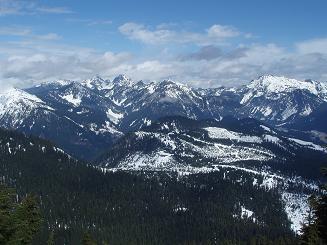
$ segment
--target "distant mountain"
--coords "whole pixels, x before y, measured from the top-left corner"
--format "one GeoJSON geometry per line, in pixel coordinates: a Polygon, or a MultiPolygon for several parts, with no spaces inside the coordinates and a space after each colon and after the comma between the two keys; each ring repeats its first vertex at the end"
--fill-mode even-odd
{"type": "Polygon", "coordinates": [[[0,95],[0,125],[5,128],[16,129],[27,134],[30,134],[54,141],[69,153],[82,158],[87,159],[93,156],[101,153],[103,145],[110,145],[114,139],[122,134],[108,122],[103,120],[100,127],[93,126],[92,122],[101,120],[97,113],[100,110],[94,105],[96,95],[91,103],[95,110],[91,120],[83,116],[79,116],[88,108],[77,105],[81,94],[83,90],[81,85],[72,83],[67,85],[53,88],[52,84],[46,88],[43,86],[38,88],[38,97],[22,90],[14,89],[0,95]],[[69,97],[72,95],[69,91],[74,92],[75,97],[69,97]]]}
{"type": "Polygon", "coordinates": [[[156,170],[198,172],[209,171],[217,166],[222,165],[251,168],[260,171],[269,169],[291,175],[300,175],[307,178],[316,179],[320,169],[327,155],[327,149],[313,143],[289,137],[283,133],[265,125],[254,119],[237,119],[225,116],[221,121],[209,119],[201,121],[178,117],[163,118],[140,130],[129,133],[118,141],[100,161],[99,165],[106,168],[112,168],[138,170],[156,170]]]}
{"type": "Polygon", "coordinates": [[[290,127],[288,128],[295,129],[302,131],[315,131],[327,134],[327,103],[324,103],[313,112],[309,115],[306,117],[299,118],[299,119],[294,121],[292,125],[288,126],[290,127]]]}
{"type": "Polygon", "coordinates": [[[308,116],[323,104],[327,102],[327,84],[317,82],[312,80],[300,81],[283,77],[267,76],[261,76],[242,89],[243,97],[240,103],[242,105],[238,111],[238,115],[243,115],[247,117],[252,117],[271,124],[275,126],[279,126],[292,123],[295,121],[308,116]]]}
{"type": "Polygon", "coordinates": [[[122,105],[125,109],[125,116],[121,122],[121,126],[125,131],[129,131],[132,129],[138,129],[145,125],[150,125],[151,122],[165,116],[177,115],[195,119],[204,118],[214,116],[209,112],[206,102],[197,91],[185,85],[179,84],[168,80],[157,83],[152,83],[144,85],[142,84],[135,92],[135,88],[133,88],[132,96],[121,99],[124,101],[122,105]]]}
{"type": "Polygon", "coordinates": [[[319,137],[307,138],[312,133],[301,130],[322,131],[308,126],[313,121],[309,118],[319,112],[327,102],[327,84],[309,80],[299,81],[283,77],[267,76],[260,77],[249,84],[238,88],[212,88],[206,89],[194,88],[169,80],[153,83],[136,82],[124,75],[120,75],[111,81],[105,80],[98,76],[80,82],[65,80],[61,80],[44,83],[24,90],[15,89],[0,94],[0,126],[7,128],[16,129],[27,134],[32,134],[53,141],[69,153],[81,159],[94,159],[101,154],[118,139],[128,132],[137,130],[156,121],[162,117],[171,116],[180,116],[198,120],[209,119],[220,119],[227,116],[232,116],[238,118],[254,118],[274,127],[281,127],[290,131],[294,129],[302,131],[294,136],[304,139],[322,143],[319,137]]]}

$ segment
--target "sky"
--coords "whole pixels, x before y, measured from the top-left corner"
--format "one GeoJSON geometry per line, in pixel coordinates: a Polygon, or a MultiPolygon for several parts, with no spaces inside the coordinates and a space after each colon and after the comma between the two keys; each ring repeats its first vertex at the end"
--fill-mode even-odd
{"type": "Polygon", "coordinates": [[[170,79],[197,87],[237,86],[245,84],[261,75],[272,75],[285,76],[302,80],[309,79],[327,81],[327,0],[246,0],[168,0],[162,1],[139,0],[121,1],[103,0],[84,1],[72,0],[0,0],[0,90],[9,87],[27,87],[41,82],[62,79],[81,80],[99,75],[110,80],[119,74],[125,74],[135,80],[156,81],[170,79]]]}

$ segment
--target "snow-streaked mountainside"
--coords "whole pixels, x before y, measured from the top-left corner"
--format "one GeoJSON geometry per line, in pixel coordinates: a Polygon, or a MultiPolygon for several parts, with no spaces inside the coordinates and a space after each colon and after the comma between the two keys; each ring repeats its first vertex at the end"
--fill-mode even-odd
{"type": "Polygon", "coordinates": [[[265,125],[254,119],[238,119],[226,117],[221,120],[208,119],[204,120],[194,120],[176,116],[163,118],[137,131],[128,133],[123,137],[103,156],[98,165],[105,168],[151,170],[165,170],[169,171],[173,169],[180,171],[184,169],[193,169],[200,172],[202,168],[211,168],[217,165],[225,164],[253,168],[259,170],[268,168],[277,171],[287,172],[309,178],[317,178],[313,174],[318,171],[327,155],[327,149],[311,142],[289,137],[284,133],[265,125]],[[314,158],[318,161],[309,164],[314,158]]]}
{"type": "MultiPolygon", "coordinates": [[[[266,96],[273,96],[273,98],[276,94],[283,93],[292,92],[296,90],[302,90],[310,92],[310,93],[318,96],[325,100],[327,99],[327,85],[312,80],[300,81],[295,79],[291,79],[284,77],[279,77],[268,75],[269,76],[264,76],[257,78],[259,79],[253,80],[249,85],[245,86],[253,91],[257,89],[257,91],[266,93],[266,96]]],[[[249,96],[247,93],[246,97],[248,98],[249,96]]]]}
{"type": "Polygon", "coordinates": [[[37,97],[22,90],[18,89],[7,90],[5,93],[0,94],[0,115],[1,125],[5,127],[9,127],[13,128],[17,127],[23,123],[23,121],[35,110],[50,111],[54,110],[52,108],[46,105],[47,104],[37,97]]]}
{"type": "MultiPolygon", "coordinates": [[[[100,168],[105,172],[130,171],[141,170],[150,174],[154,171],[167,172],[168,175],[177,173],[179,181],[183,181],[191,175],[215,173],[217,183],[231,182],[235,189],[246,187],[239,202],[234,202],[235,208],[232,214],[234,219],[248,219],[255,224],[261,224],[265,219],[264,214],[260,215],[256,212],[265,207],[258,206],[258,200],[252,198],[255,193],[269,193],[279,199],[291,224],[291,229],[298,233],[308,211],[307,197],[311,194],[317,192],[317,183],[306,178],[307,171],[299,172],[300,162],[286,162],[287,157],[298,151],[304,151],[302,157],[311,152],[316,152],[316,159],[322,154],[326,154],[320,147],[293,139],[289,139],[270,128],[253,120],[246,119],[241,121],[229,118],[218,122],[214,120],[196,121],[180,117],[162,119],[162,120],[137,132],[131,133],[124,137],[120,141],[110,154],[111,159],[117,159],[119,164],[112,168],[108,168],[108,159],[102,162],[105,167],[100,168]],[[214,150],[210,153],[198,150],[201,145],[208,146],[217,149],[226,146],[231,148],[248,145],[244,153],[253,157],[245,159],[235,159],[231,161],[221,161],[214,150]],[[274,155],[278,150],[283,150],[289,144],[290,151],[278,159],[274,155]],[[177,146],[178,141],[185,141],[189,145],[177,146]],[[257,145],[261,141],[268,141],[262,146],[257,145]],[[254,207],[253,202],[257,204],[255,209],[249,208],[249,204],[254,207]],[[261,152],[260,156],[254,156],[257,150],[261,152]],[[128,158],[132,158],[133,163],[129,161],[124,163],[128,158]],[[278,146],[272,146],[279,139],[278,146]],[[296,164],[289,168],[289,164],[296,164]]],[[[32,157],[41,160],[47,162],[49,157],[53,160],[57,159],[58,164],[63,161],[69,165],[68,169],[73,176],[78,164],[68,164],[67,159],[72,163],[77,161],[62,150],[49,142],[33,137],[28,137],[13,131],[0,130],[0,146],[1,164],[12,166],[12,162],[18,166],[20,161],[10,160],[26,156],[21,170],[15,170],[20,174],[5,180],[15,182],[17,178],[28,179],[29,171],[40,171],[33,166],[41,163],[28,160],[32,157]]],[[[185,206],[178,206],[178,211],[183,211],[185,206]]],[[[306,168],[318,167],[318,165],[311,165],[306,168]]],[[[200,181],[198,188],[203,189],[200,181]]],[[[271,205],[268,210],[276,208],[271,205]]],[[[0,175],[0,180],[5,178],[0,175]]],[[[44,174],[41,169],[40,174],[44,174]]],[[[51,176],[51,172],[46,174],[51,176]]]]}
{"type": "MultiPolygon", "coordinates": [[[[38,156],[46,155],[51,156],[55,156],[58,162],[62,161],[64,159],[68,159],[73,162],[77,162],[76,160],[59,148],[50,142],[38,138],[33,136],[26,136],[20,133],[13,131],[0,129],[0,152],[1,160],[8,159],[17,155],[22,154],[27,154],[32,153],[38,156]]],[[[4,180],[3,179],[2,173],[0,173],[0,179],[4,180]]]]}
{"type": "Polygon", "coordinates": [[[174,172],[181,176],[185,176],[202,173],[224,172],[224,178],[232,178],[231,175],[237,174],[241,176],[236,182],[241,183],[251,181],[255,187],[271,190],[276,190],[279,194],[292,225],[294,231],[299,232],[302,223],[308,210],[307,196],[317,189],[317,182],[313,181],[319,173],[319,168],[324,165],[324,160],[327,156],[327,151],[322,147],[313,143],[293,138],[289,138],[284,134],[253,119],[245,119],[239,120],[232,118],[225,118],[221,121],[215,120],[207,120],[197,121],[180,117],[168,117],[160,120],[138,131],[129,133],[117,142],[110,150],[96,165],[105,171],[133,171],[151,172],[155,171],[174,172]]]}
{"type": "Polygon", "coordinates": [[[324,83],[320,83],[312,80],[300,81],[283,77],[263,76],[255,80],[254,80],[247,86],[243,90],[242,100],[240,101],[241,107],[238,112],[244,116],[253,117],[268,122],[276,126],[290,123],[300,118],[308,116],[323,104],[327,102],[327,85],[324,83]]]}
{"type": "MultiPolygon", "coordinates": [[[[54,142],[71,154],[83,159],[88,159],[92,156],[102,153],[104,145],[110,145],[116,137],[120,137],[121,133],[111,124],[109,120],[102,120],[98,118],[99,105],[105,103],[96,96],[90,99],[90,94],[78,83],[71,83],[58,86],[58,83],[50,84],[32,88],[41,92],[36,96],[23,90],[14,89],[0,95],[0,123],[1,127],[12,129],[16,129],[27,134],[36,135],[54,142]],[[90,104],[94,109],[90,115],[84,117],[83,113],[88,110],[79,105],[82,99],[90,104]],[[91,123],[87,118],[91,117],[91,123]],[[91,124],[96,121],[98,124],[91,124]]],[[[106,108],[103,111],[107,110],[107,103],[102,106],[106,108]]]]}
{"type": "Polygon", "coordinates": [[[322,135],[327,132],[326,127],[310,128],[301,125],[313,121],[309,118],[327,104],[327,84],[309,80],[304,81],[272,76],[262,76],[245,86],[237,88],[216,88],[206,89],[194,88],[169,80],[158,82],[147,83],[140,81],[134,81],[124,75],[120,75],[111,81],[97,76],[80,82],[65,80],[51,81],[23,90],[14,89],[0,94],[0,126],[17,130],[51,140],[71,154],[84,159],[94,159],[127,132],[137,130],[165,116],[181,116],[197,120],[208,119],[220,119],[230,115],[237,118],[244,118],[251,117],[273,126],[283,127],[283,130],[289,130],[294,137],[299,137],[304,140],[322,143],[322,135]],[[298,131],[292,131],[293,124],[297,126],[293,128],[298,131]]]}
{"type": "MultiPolygon", "coordinates": [[[[246,223],[251,227],[251,233],[256,227],[273,230],[277,225],[283,226],[283,230],[290,232],[290,228],[297,232],[308,208],[306,200],[307,194],[315,192],[316,184],[304,182],[302,178],[288,178],[275,174],[271,174],[266,170],[261,172],[227,164],[216,166],[211,169],[207,168],[205,174],[191,175],[193,172],[172,173],[158,172],[153,175],[147,173],[139,174],[122,173],[115,170],[110,173],[89,166],[85,166],[49,142],[12,131],[0,129],[0,179],[2,183],[9,183],[17,189],[20,196],[32,191],[39,194],[45,222],[55,228],[68,230],[71,237],[71,230],[78,221],[77,217],[82,217],[84,223],[87,217],[94,227],[103,227],[100,218],[109,216],[108,224],[118,224],[115,217],[122,212],[123,216],[119,216],[118,223],[127,212],[128,222],[132,220],[139,221],[139,211],[136,218],[130,219],[130,210],[138,206],[147,214],[156,208],[156,213],[168,212],[162,216],[165,220],[164,227],[168,227],[166,220],[171,215],[178,217],[185,215],[192,223],[198,221],[195,217],[198,210],[203,210],[204,220],[221,220],[220,214],[224,214],[222,225],[226,224],[225,218],[241,225],[243,230],[246,223]],[[172,186],[162,195],[161,190],[155,187],[155,182],[160,186],[172,186]],[[150,196],[145,198],[140,190],[146,192],[152,192],[159,197],[150,196]],[[136,180],[141,175],[145,178],[140,186],[136,180]],[[84,217],[85,210],[97,210],[84,217]],[[61,207],[70,207],[65,209],[71,211],[68,216],[61,207]],[[162,205],[154,200],[160,200],[164,203],[169,203],[169,206],[162,205]],[[194,191],[185,190],[182,185],[192,188],[194,191]],[[131,191],[129,196],[125,194],[126,188],[131,191]],[[84,198],[87,192],[92,193],[88,198],[84,198]],[[221,205],[218,210],[214,208],[217,204],[221,205]],[[137,199],[133,195],[142,201],[136,205],[137,199]],[[82,208],[85,203],[89,204],[86,208],[82,208]],[[120,198],[121,202],[112,198],[120,198]],[[126,203],[127,198],[132,203],[126,203]],[[213,214],[219,215],[218,219],[213,214]],[[103,201],[99,202],[100,197],[103,201]]],[[[149,133],[156,131],[178,132],[182,128],[195,129],[205,127],[205,131],[212,132],[212,129],[217,127],[216,122],[201,122],[191,121],[181,118],[175,119],[166,119],[145,132],[149,133]]],[[[225,138],[227,133],[235,135],[239,134],[234,127],[235,132],[214,133],[213,138],[221,137],[225,138]]],[[[266,126],[261,125],[264,132],[271,132],[266,126]]],[[[179,227],[180,222],[174,221],[179,227]]],[[[244,139],[248,142],[249,138],[244,139]]],[[[253,135],[248,137],[257,137],[253,135]]]]}

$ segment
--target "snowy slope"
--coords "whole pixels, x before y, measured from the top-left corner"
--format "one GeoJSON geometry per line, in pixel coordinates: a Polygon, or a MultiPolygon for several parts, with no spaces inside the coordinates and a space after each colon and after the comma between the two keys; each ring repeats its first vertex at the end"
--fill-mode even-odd
{"type": "MultiPolygon", "coordinates": [[[[171,117],[159,121],[136,132],[128,134],[115,144],[107,154],[99,161],[98,166],[104,171],[129,171],[133,172],[144,171],[151,173],[158,171],[176,173],[180,176],[185,176],[202,173],[208,173],[218,171],[223,172],[224,178],[229,178],[237,172],[241,177],[235,181],[241,185],[246,181],[252,181],[253,185],[268,191],[272,189],[276,190],[279,194],[292,228],[295,232],[299,233],[302,223],[305,219],[308,208],[307,198],[309,194],[317,190],[317,183],[311,180],[311,176],[307,175],[309,169],[318,169],[324,163],[324,159],[327,155],[326,149],[312,143],[286,137],[282,133],[253,120],[235,120],[219,121],[213,120],[195,121],[179,117],[171,117]],[[308,164],[312,157],[318,160],[313,164],[308,164]],[[301,159],[306,165],[302,166],[301,159]]],[[[253,211],[247,209],[245,205],[241,207],[240,213],[235,214],[235,218],[247,218],[256,222],[258,218],[253,211]]]]}
{"type": "Polygon", "coordinates": [[[17,89],[13,89],[0,95],[0,123],[1,127],[12,129],[16,129],[22,132],[35,135],[52,141],[69,153],[80,158],[89,159],[101,153],[109,145],[113,143],[116,138],[121,136],[122,134],[106,114],[107,107],[110,107],[110,102],[86,88],[79,83],[73,82],[50,82],[24,91],[17,89]]]}
{"type": "Polygon", "coordinates": [[[327,85],[311,80],[301,81],[284,77],[282,77],[267,75],[269,76],[262,76],[257,79],[252,81],[247,87],[249,89],[243,98],[241,103],[244,104],[248,102],[253,96],[258,97],[262,95],[266,96],[268,99],[271,95],[274,99],[280,94],[288,93],[293,92],[296,90],[302,90],[307,91],[312,94],[317,96],[327,101],[327,85]],[[252,94],[255,90],[256,94],[252,94]]]}
{"type": "Polygon", "coordinates": [[[327,101],[327,85],[325,84],[310,80],[300,81],[283,77],[269,76],[262,76],[252,82],[243,89],[243,95],[240,102],[241,106],[237,112],[242,115],[256,118],[263,121],[268,122],[274,125],[279,125],[287,123],[291,123],[300,118],[308,116],[320,106],[327,101]]]}
{"type": "MultiPolygon", "coordinates": [[[[290,165],[295,164],[304,153],[309,156],[319,156],[322,160],[326,155],[327,151],[322,147],[313,143],[287,137],[282,133],[274,130],[254,120],[223,119],[222,121],[213,120],[197,121],[180,117],[168,117],[156,122],[151,125],[133,133],[129,133],[115,144],[99,164],[103,167],[111,167],[136,170],[144,169],[157,170],[168,170],[172,168],[203,167],[210,167],[220,164],[237,164],[255,166],[260,168],[263,166],[267,167],[271,166],[283,168],[286,163],[290,165]]],[[[297,167],[305,168],[300,163],[291,170],[295,172],[297,167]]],[[[299,173],[304,171],[299,168],[299,173]]]]}
{"type": "Polygon", "coordinates": [[[54,109],[46,105],[47,104],[37,97],[19,89],[10,89],[1,94],[0,95],[0,119],[1,125],[12,128],[18,127],[22,125],[24,121],[32,112],[36,110],[53,111],[54,109]]]}

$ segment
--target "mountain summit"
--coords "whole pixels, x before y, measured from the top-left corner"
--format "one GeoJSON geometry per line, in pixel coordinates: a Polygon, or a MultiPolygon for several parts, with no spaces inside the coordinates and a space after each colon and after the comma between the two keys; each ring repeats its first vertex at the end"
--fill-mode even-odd
{"type": "Polygon", "coordinates": [[[247,103],[246,99],[251,97],[249,93],[257,92],[256,96],[260,96],[262,92],[267,96],[277,96],[277,94],[294,92],[295,90],[299,90],[306,91],[321,98],[327,102],[327,85],[316,81],[310,80],[301,81],[294,79],[287,78],[282,76],[276,76],[268,75],[266,76],[261,76],[257,79],[252,81],[249,85],[246,86],[249,90],[245,97],[245,101],[242,103],[247,103]]]}

